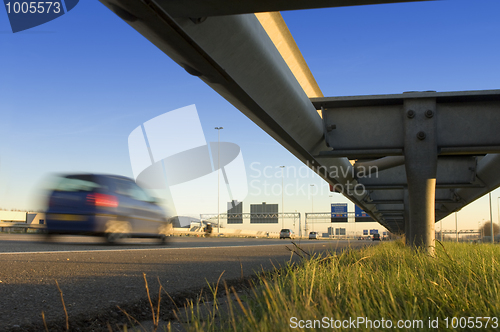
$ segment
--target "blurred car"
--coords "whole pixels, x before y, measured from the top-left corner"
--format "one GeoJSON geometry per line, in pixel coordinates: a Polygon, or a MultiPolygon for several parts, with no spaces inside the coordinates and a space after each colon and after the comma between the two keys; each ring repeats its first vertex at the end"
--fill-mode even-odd
{"type": "Polygon", "coordinates": [[[137,185],[132,179],[121,176],[96,174],[71,174],[58,177],[57,182],[48,198],[48,207],[46,211],[46,231],[49,236],[55,234],[74,234],[103,236],[110,244],[122,238],[133,237],[157,237],[164,243],[173,230],[172,223],[167,220],[164,210],[159,206],[157,200],[137,185]]]}
{"type": "Polygon", "coordinates": [[[381,240],[380,235],[381,234],[373,234],[372,239],[374,241],[379,241],[381,240]]]}
{"type": "Polygon", "coordinates": [[[290,229],[282,229],[280,232],[280,239],[286,239],[284,238],[294,239],[295,236],[293,231],[290,229]]]}
{"type": "Polygon", "coordinates": [[[319,234],[316,232],[310,232],[309,235],[309,239],[319,239],[319,234]]]}

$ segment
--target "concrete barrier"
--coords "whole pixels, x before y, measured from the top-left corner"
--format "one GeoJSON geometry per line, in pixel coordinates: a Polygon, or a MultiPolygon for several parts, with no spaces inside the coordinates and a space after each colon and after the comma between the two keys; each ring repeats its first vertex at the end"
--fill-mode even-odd
{"type": "MultiPolygon", "coordinates": [[[[250,230],[246,230],[226,228],[221,228],[219,233],[215,228],[212,233],[212,237],[213,236],[246,237],[271,238],[279,238],[279,232],[271,232],[250,230]]],[[[195,236],[204,234],[203,228],[198,226],[188,228],[174,228],[174,235],[190,235],[195,236]]]]}

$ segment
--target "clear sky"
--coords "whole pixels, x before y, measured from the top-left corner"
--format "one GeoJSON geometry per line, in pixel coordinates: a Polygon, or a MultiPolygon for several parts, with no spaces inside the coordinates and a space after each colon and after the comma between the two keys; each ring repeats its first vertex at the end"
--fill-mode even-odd
{"type": "MultiPolygon", "coordinates": [[[[12,33],[5,9],[0,8],[0,208],[37,209],[42,205],[38,191],[49,173],[82,171],[119,174],[132,177],[127,142],[128,136],[137,126],[161,114],[192,104],[196,105],[207,142],[217,142],[217,132],[213,127],[222,126],[221,141],[237,143],[241,148],[249,180],[249,194],[244,203],[244,212],[249,212],[249,203],[282,203],[279,189],[265,195],[250,183],[257,175],[256,168],[262,170],[268,165],[273,171],[267,180],[270,187],[278,188],[281,184],[280,165],[298,169],[302,165],[288,152],[225,100],[198,79],[188,74],[147,40],[97,1],[81,1],[72,11],[51,22],[16,34],[12,33]]],[[[427,90],[450,91],[492,89],[500,89],[500,22],[498,18],[500,3],[496,0],[449,0],[439,1],[282,12],[283,16],[325,96],[339,96],[396,93],[427,90]]],[[[326,183],[309,171],[307,176],[298,177],[285,171],[284,182],[294,187],[284,198],[286,212],[328,212],[330,202],[348,202],[345,198],[328,192],[326,183]],[[310,189],[315,190],[314,203],[309,194],[310,189]]],[[[484,197],[459,212],[459,229],[477,228],[478,221],[489,220],[488,199],[484,197]]],[[[493,192],[493,220],[497,220],[499,189],[493,192]]],[[[444,219],[444,229],[454,229],[454,216],[444,219]]],[[[275,225],[269,230],[277,230],[282,225],[275,225]]]]}

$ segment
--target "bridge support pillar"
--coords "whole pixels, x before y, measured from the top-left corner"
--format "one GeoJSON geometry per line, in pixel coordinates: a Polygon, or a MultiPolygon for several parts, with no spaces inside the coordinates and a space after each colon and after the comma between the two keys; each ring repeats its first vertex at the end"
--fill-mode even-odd
{"type": "Polygon", "coordinates": [[[410,239],[409,244],[431,255],[435,253],[435,199],[437,164],[436,114],[436,102],[435,98],[412,99],[408,98],[404,100],[404,151],[408,190],[409,219],[410,225],[409,229],[410,239]]]}

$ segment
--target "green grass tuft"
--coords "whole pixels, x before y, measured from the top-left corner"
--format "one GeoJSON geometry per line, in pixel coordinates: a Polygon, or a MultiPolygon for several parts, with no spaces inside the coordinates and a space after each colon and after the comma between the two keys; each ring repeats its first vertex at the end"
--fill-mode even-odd
{"type": "MultiPolygon", "coordinates": [[[[314,256],[278,271],[263,275],[250,296],[244,297],[228,290],[235,300],[228,305],[219,308],[219,315],[212,314],[208,317],[199,317],[185,326],[187,330],[220,331],[268,331],[289,330],[303,320],[302,325],[311,324],[318,320],[316,327],[327,327],[321,320],[325,317],[330,325],[326,330],[331,330],[335,320],[341,321],[363,317],[372,321],[391,320],[394,325],[390,330],[405,331],[409,328],[396,328],[397,321],[421,320],[423,325],[419,330],[437,330],[429,327],[429,320],[439,319],[438,331],[452,330],[452,317],[458,317],[454,324],[470,324],[464,330],[471,330],[470,320],[466,323],[463,317],[473,317],[474,325],[484,331],[500,330],[500,264],[500,245],[474,245],[462,243],[437,244],[435,258],[412,250],[398,242],[390,242],[359,250],[347,250],[340,254],[332,253],[327,256],[314,256]],[[494,320],[490,320],[486,329],[486,319],[476,320],[476,317],[497,317],[497,329],[494,320]],[[448,318],[448,329],[446,325],[444,318],[448,318]]],[[[370,329],[368,325],[359,325],[364,329],[370,329]]],[[[351,326],[340,330],[354,330],[351,326]]]]}

